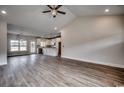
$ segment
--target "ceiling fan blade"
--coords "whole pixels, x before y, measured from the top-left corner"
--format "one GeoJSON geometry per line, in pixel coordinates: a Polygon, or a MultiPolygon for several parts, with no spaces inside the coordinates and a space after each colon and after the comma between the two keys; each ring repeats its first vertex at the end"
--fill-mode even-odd
{"type": "Polygon", "coordinates": [[[62,5],[57,5],[59,6],[56,6],[55,10],[56,8],[56,10],[60,8],[62,5]]]}
{"type": "Polygon", "coordinates": [[[56,11],[61,14],[66,14],[66,12],[60,11],[56,11]]]}
{"type": "Polygon", "coordinates": [[[50,5],[46,5],[51,9],[53,9],[50,5]]]}
{"type": "Polygon", "coordinates": [[[52,11],[50,10],[46,11],[41,12],[43,13],[47,13],[52,11]]]}

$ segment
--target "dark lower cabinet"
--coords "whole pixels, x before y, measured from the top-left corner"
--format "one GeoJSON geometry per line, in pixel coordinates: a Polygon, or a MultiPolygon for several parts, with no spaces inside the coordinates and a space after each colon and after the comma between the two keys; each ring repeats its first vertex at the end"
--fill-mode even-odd
{"type": "Polygon", "coordinates": [[[38,48],[38,54],[43,54],[43,49],[42,48],[38,48]]]}

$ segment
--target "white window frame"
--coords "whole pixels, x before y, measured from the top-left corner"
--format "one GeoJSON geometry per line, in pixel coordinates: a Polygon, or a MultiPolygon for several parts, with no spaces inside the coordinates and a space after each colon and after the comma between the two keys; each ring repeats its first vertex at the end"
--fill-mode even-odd
{"type": "Polygon", "coordinates": [[[35,41],[31,41],[30,44],[30,51],[31,53],[35,53],[36,51],[36,42],[35,41]],[[32,43],[34,43],[34,46],[33,44],[34,47],[32,47],[32,43]]]}
{"type": "Polygon", "coordinates": [[[19,51],[19,41],[17,40],[10,40],[10,51],[12,52],[19,51]],[[16,42],[18,44],[12,44],[13,41],[13,43],[16,42]],[[14,47],[13,46],[17,46],[14,50],[14,47]]]}
{"type": "MultiPolygon", "coordinates": [[[[20,39],[20,40],[10,40],[10,50],[11,52],[27,51],[27,40],[20,39]],[[14,50],[14,48],[12,47],[12,42],[16,41],[15,42],[18,42],[17,46],[18,46],[17,49],[14,50]],[[22,46],[24,46],[23,48],[22,46]],[[13,48],[13,49],[12,49],[13,48]]],[[[16,45],[15,46],[16,46],[16,45]]]]}
{"type": "Polygon", "coordinates": [[[20,41],[19,50],[22,51],[27,51],[27,41],[22,39],[20,41]]]}

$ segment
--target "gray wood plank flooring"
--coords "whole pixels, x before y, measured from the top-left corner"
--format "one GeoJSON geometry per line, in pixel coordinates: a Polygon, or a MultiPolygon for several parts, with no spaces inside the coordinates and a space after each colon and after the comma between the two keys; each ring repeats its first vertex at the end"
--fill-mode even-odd
{"type": "Polygon", "coordinates": [[[0,87],[99,87],[99,86],[104,87],[113,86],[111,87],[120,86],[124,86],[124,69],[123,69],[112,67],[101,65],[94,64],[83,62],[67,59],[55,57],[46,56],[38,55],[26,55],[28,56],[9,57],[8,60],[8,65],[4,66],[0,66],[0,87]]]}

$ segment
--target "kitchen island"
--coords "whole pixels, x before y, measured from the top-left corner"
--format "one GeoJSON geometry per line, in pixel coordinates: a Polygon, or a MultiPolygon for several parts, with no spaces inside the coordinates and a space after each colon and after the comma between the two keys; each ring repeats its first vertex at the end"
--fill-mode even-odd
{"type": "Polygon", "coordinates": [[[58,55],[57,48],[55,47],[46,47],[42,48],[43,50],[43,55],[56,56],[58,55]]]}

